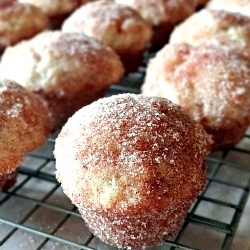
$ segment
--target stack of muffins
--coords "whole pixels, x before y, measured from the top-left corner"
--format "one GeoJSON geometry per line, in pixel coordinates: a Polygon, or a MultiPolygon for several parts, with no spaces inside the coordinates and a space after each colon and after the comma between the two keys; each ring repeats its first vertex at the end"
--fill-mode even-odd
{"type": "Polygon", "coordinates": [[[2,55],[0,66],[0,116],[1,120],[0,133],[0,189],[5,190],[15,183],[18,166],[28,152],[42,145],[52,131],[62,129],[56,141],[55,149],[56,167],[56,176],[66,194],[76,206],[92,232],[103,241],[120,248],[137,249],[160,244],[178,231],[193,201],[206,185],[206,169],[205,158],[210,151],[223,149],[233,146],[243,137],[250,121],[250,25],[250,8],[244,1],[202,0],[84,0],[43,1],[37,0],[3,0],[0,4],[0,48],[2,55]],[[103,98],[110,85],[119,83],[123,77],[137,70],[148,50],[156,52],[155,56],[149,61],[140,95],[126,94],[103,98]],[[23,147],[18,144],[21,139],[23,147]]]}

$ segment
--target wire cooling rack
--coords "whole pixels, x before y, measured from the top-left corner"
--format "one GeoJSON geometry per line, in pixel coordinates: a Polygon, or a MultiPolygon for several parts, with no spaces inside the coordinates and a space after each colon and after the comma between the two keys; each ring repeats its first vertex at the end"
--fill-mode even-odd
{"type": "MultiPolygon", "coordinates": [[[[63,193],[55,177],[55,163],[53,155],[54,144],[57,133],[53,133],[45,145],[28,155],[20,166],[17,182],[10,190],[0,193],[0,250],[7,250],[14,249],[37,250],[41,249],[46,250],[56,249],[61,250],[75,249],[92,250],[116,250],[100,241],[89,232],[77,210],[63,193]]],[[[207,158],[208,169],[207,174],[207,185],[205,191],[197,197],[176,237],[167,240],[163,246],[150,248],[150,250],[168,250],[178,249],[195,250],[199,249],[206,250],[226,250],[230,248],[249,195],[250,179],[250,129],[242,141],[234,147],[226,151],[219,151],[212,154],[207,158]]],[[[145,67],[141,66],[138,71],[125,77],[119,85],[111,86],[107,95],[129,92],[138,93],[145,73],[145,67]]]]}

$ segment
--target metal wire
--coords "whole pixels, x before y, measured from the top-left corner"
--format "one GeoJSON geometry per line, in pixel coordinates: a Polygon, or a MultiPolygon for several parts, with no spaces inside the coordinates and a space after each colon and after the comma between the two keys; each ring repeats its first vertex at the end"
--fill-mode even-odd
{"type": "MultiPolygon", "coordinates": [[[[19,168],[19,176],[16,185],[8,191],[0,193],[0,249],[27,249],[31,250],[50,249],[58,249],[111,250],[116,249],[103,244],[89,232],[75,207],[71,204],[66,196],[62,193],[59,185],[55,179],[53,149],[57,133],[53,133],[43,147],[29,154],[19,168]]],[[[250,158],[250,143],[245,146],[240,145],[223,152],[218,152],[207,157],[208,171],[206,189],[196,200],[189,212],[177,236],[166,241],[164,245],[156,249],[162,250],[169,249],[183,249],[187,250],[208,249],[201,246],[199,242],[189,241],[190,235],[200,233],[197,237],[206,239],[220,236],[218,247],[213,249],[229,250],[243,211],[249,195],[250,181],[250,166],[247,162],[250,158]],[[226,190],[228,197],[221,197],[220,190],[226,190]],[[228,214],[225,219],[220,218],[219,214],[228,214]]],[[[119,85],[111,86],[106,95],[130,92],[139,93],[141,84],[144,78],[145,68],[141,67],[138,72],[128,75],[119,85]]],[[[250,140],[250,136],[246,134],[244,140],[250,140]]]]}

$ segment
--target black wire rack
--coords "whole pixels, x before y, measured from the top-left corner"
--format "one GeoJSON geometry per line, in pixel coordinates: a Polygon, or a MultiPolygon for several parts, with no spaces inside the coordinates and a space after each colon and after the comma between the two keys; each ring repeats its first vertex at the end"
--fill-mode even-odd
{"type": "MultiPolygon", "coordinates": [[[[50,249],[66,250],[70,249],[97,250],[115,250],[116,248],[104,244],[89,232],[77,210],[65,195],[55,178],[55,161],[53,155],[55,139],[58,133],[54,132],[42,147],[27,155],[20,167],[17,182],[12,188],[4,192],[0,192],[0,250],[20,249],[31,250],[50,249]]],[[[178,234],[174,237],[168,240],[161,247],[149,248],[156,250],[171,250],[175,249],[196,250],[200,249],[205,250],[226,250],[230,249],[249,195],[250,181],[250,129],[241,142],[231,149],[215,152],[207,157],[208,170],[207,175],[207,183],[205,191],[199,195],[190,210],[178,234]]],[[[111,86],[106,95],[131,92],[139,93],[146,69],[142,65],[137,72],[128,75],[117,85],[111,86]]]]}

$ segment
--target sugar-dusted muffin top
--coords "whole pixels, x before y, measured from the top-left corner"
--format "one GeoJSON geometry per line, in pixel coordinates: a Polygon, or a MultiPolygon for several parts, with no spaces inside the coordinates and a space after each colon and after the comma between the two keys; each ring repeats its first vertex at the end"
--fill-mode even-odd
{"type": "Polygon", "coordinates": [[[209,8],[223,10],[231,12],[235,12],[240,13],[247,16],[250,16],[250,4],[249,0],[211,0],[207,3],[206,7],[209,8]]]}
{"type": "Polygon", "coordinates": [[[152,24],[156,26],[164,22],[169,22],[174,24],[184,19],[188,16],[194,12],[199,3],[199,0],[157,0],[116,0],[114,1],[121,4],[125,4],[135,9],[147,20],[152,24]]]}
{"type": "Polygon", "coordinates": [[[63,14],[68,13],[69,13],[79,6],[78,0],[18,0],[19,2],[24,3],[28,3],[36,6],[43,10],[43,12],[50,16],[63,14]]]}
{"type": "Polygon", "coordinates": [[[245,16],[239,13],[220,10],[207,9],[203,9],[198,12],[196,12],[189,17],[180,24],[176,26],[172,33],[170,37],[170,43],[186,42],[193,45],[198,44],[207,40],[213,39],[225,44],[229,41],[234,41],[235,43],[239,43],[239,45],[250,45],[250,17],[245,16]]]}
{"type": "Polygon", "coordinates": [[[6,47],[14,44],[24,39],[30,38],[46,28],[48,24],[48,17],[40,9],[33,5],[28,4],[20,3],[16,1],[9,0],[5,0],[0,3],[0,52],[6,47]]]}
{"type": "Polygon", "coordinates": [[[124,69],[119,57],[111,48],[95,39],[79,33],[67,33],[59,31],[46,31],[36,36],[30,40],[24,41],[5,50],[0,65],[0,76],[4,78],[12,79],[24,86],[28,89],[38,94],[48,103],[51,120],[53,127],[64,122],[68,115],[72,115],[78,108],[82,107],[95,91],[99,91],[119,81],[122,77],[124,73],[124,69]]]}
{"type": "MultiPolygon", "coordinates": [[[[179,196],[175,191],[179,190],[181,198],[191,197],[193,192],[200,189],[202,184],[198,179],[204,180],[204,173],[201,166],[209,148],[209,140],[203,128],[195,122],[178,106],[162,98],[143,97],[139,95],[124,94],[101,99],[77,111],[68,121],[63,128],[56,141],[55,154],[57,161],[57,176],[67,194],[72,198],[74,203],[80,206],[102,207],[107,209],[111,208],[115,211],[121,211],[130,207],[140,206],[140,209],[148,210],[148,201],[156,200],[161,197],[168,195],[179,196]],[[175,183],[176,187],[168,188],[169,183],[160,179],[172,177],[171,183],[175,183]],[[156,179],[162,184],[154,186],[156,179]],[[183,181],[190,187],[185,188],[183,181]],[[179,172],[176,176],[174,169],[179,172]],[[170,191],[166,195],[166,190],[170,191]]],[[[168,205],[168,200],[164,199],[152,205],[158,210],[168,205]]]]}
{"type": "Polygon", "coordinates": [[[214,41],[200,44],[196,46],[189,45],[185,43],[175,43],[166,45],[163,49],[159,51],[156,55],[149,63],[146,74],[145,81],[142,87],[142,93],[145,95],[153,95],[165,97],[185,108],[191,114],[194,119],[202,124],[210,134],[214,135],[215,146],[219,147],[233,144],[239,141],[243,136],[249,124],[249,119],[250,101],[249,97],[250,91],[250,73],[249,48],[246,46],[239,46],[234,43],[225,45],[220,44],[219,42],[214,41]]]}
{"type": "Polygon", "coordinates": [[[142,18],[138,12],[128,6],[115,3],[111,1],[95,1],[86,4],[79,8],[68,17],[64,22],[62,26],[62,30],[68,32],[83,32],[87,35],[94,37],[112,47],[117,53],[135,53],[143,51],[146,47],[151,37],[152,33],[151,25],[147,21],[142,18]]]}
{"type": "MultiPolygon", "coordinates": [[[[185,194],[179,194],[184,197],[189,197],[193,191],[200,188],[201,183],[197,182],[197,178],[203,179],[202,163],[209,147],[209,140],[203,128],[195,123],[180,107],[162,98],[153,98],[138,96],[130,94],[125,94],[102,99],[83,108],[74,114],[67,122],[56,140],[55,154],[57,161],[57,177],[62,184],[66,193],[72,198],[74,203],[80,206],[102,207],[107,209],[111,208],[119,211],[132,207],[140,206],[141,209],[149,210],[147,201],[151,199],[157,200],[166,190],[160,185],[154,186],[154,178],[170,175],[175,179],[176,188],[174,190],[180,189],[185,190],[185,186],[178,186],[182,183],[176,180],[186,178],[184,172],[191,178],[192,188],[187,190],[185,194]],[[148,194],[148,200],[144,200],[139,195],[148,194]],[[180,175],[176,175],[171,169],[176,167],[176,171],[180,171],[180,175]],[[191,175],[190,171],[195,171],[191,175]]],[[[168,201],[164,200],[153,205],[158,209],[167,205],[168,201]]]]}
{"type": "Polygon", "coordinates": [[[47,139],[50,132],[50,128],[48,115],[48,111],[44,103],[35,95],[13,81],[0,79],[0,84],[0,175],[10,173],[16,170],[18,166],[23,159],[26,153],[42,145],[47,139]]]}
{"type": "Polygon", "coordinates": [[[56,176],[66,194],[77,207],[90,228],[96,236],[112,245],[135,249],[161,243],[178,230],[193,200],[206,184],[204,160],[210,149],[211,140],[202,127],[192,119],[182,108],[163,98],[153,97],[144,97],[140,95],[122,94],[101,99],[77,111],[68,121],[62,129],[56,140],[54,153],[56,160],[56,176]]]}
{"type": "Polygon", "coordinates": [[[118,80],[123,73],[123,67],[116,53],[109,47],[83,34],[77,33],[66,33],[59,31],[46,31],[34,37],[33,39],[24,41],[14,46],[7,48],[3,54],[0,66],[1,70],[0,76],[12,79],[31,90],[38,90],[42,89],[47,92],[54,88],[60,88],[60,94],[65,94],[69,91],[75,91],[79,85],[79,81],[86,83],[86,90],[93,84],[97,88],[118,80]],[[13,70],[17,73],[13,74],[13,70]],[[93,74],[93,69],[96,74],[93,74]]]}

